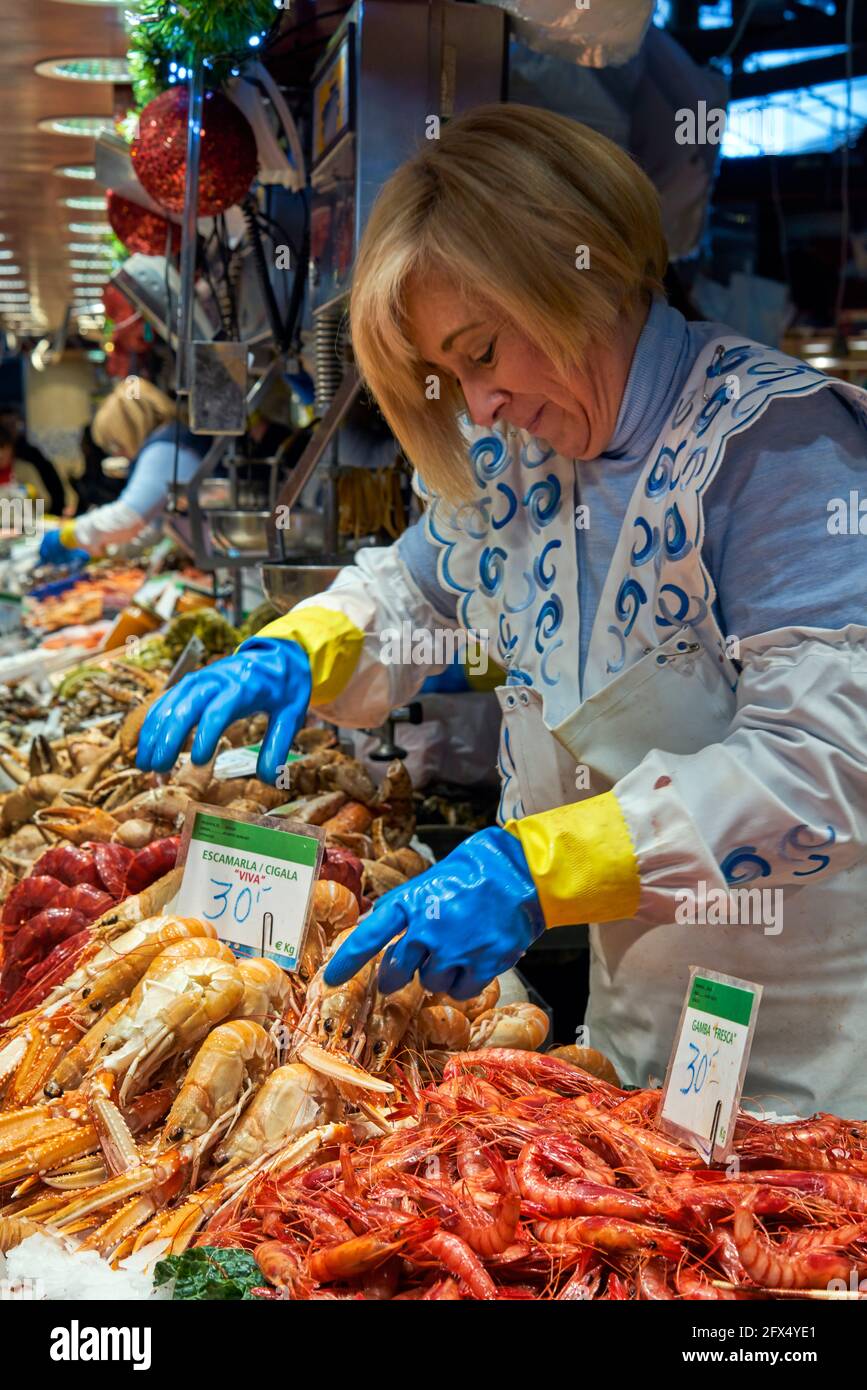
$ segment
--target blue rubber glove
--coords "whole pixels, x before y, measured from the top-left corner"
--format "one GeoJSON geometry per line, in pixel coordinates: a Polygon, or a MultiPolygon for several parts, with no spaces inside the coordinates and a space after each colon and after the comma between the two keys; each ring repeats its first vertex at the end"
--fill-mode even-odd
{"type": "Polygon", "coordinates": [[[144,722],[138,742],[137,765],[140,769],[166,772],[174,765],[190,731],[198,724],[191,752],[193,763],[208,763],[225,728],[236,720],[263,711],[271,716],[258,758],[257,774],[261,780],[274,785],[298,729],[305,719],[311,692],[310,662],[303,648],[293,640],[253,638],[241,644],[236,653],[186,676],[154,703],[144,722]]]}
{"type": "Polygon", "coordinates": [[[386,995],[407,985],[416,971],[424,988],[462,1000],[478,994],[490,980],[515,964],[544,929],[544,919],[520,840],[500,828],[487,828],[471,836],[441,862],[384,896],[336,953],[325,969],[325,984],[337,985],[347,980],[402,931],[404,935],[385,952],[379,971],[379,989],[386,995]]]}
{"type": "Polygon", "coordinates": [[[82,567],[90,558],[89,552],[83,549],[66,547],[61,541],[59,529],[52,529],[45,532],[41,542],[39,554],[39,563],[45,565],[62,566],[75,569],[82,567]]]}

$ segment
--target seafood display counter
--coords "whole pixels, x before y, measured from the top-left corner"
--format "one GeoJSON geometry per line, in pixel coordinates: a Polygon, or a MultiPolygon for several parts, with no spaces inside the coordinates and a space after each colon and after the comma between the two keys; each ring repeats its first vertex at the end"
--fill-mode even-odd
{"type": "MultiPolygon", "coordinates": [[[[725,1165],[707,1165],[697,1152],[662,1130],[658,1089],[626,1089],[606,1056],[552,1038],[549,1014],[504,976],[467,1001],[429,993],[417,980],[387,997],[378,992],[376,958],[340,988],[325,985],[323,967],[378,897],[430,867],[431,851],[417,832],[417,818],[450,820],[457,804],[415,791],[400,759],[374,770],[350,755],[330,726],[304,727],[276,788],[253,776],[264,716],[229,725],[210,762],[198,767],[185,754],[168,777],[137,770],[136,747],[147,709],[177,673],[179,656],[207,663],[273,616],[265,607],[240,632],[211,607],[185,613],[112,651],[82,642],[0,692],[0,1278],[50,1299],[739,1300],[855,1298],[867,1255],[867,1126],[828,1114],[784,1123],[741,1111],[725,1165]],[[271,955],[237,954],[206,916],[179,915],[181,829],[198,806],[240,821],[318,828],[323,851],[296,968],[287,972],[271,955]]],[[[104,625],[118,594],[135,594],[141,572],[23,602],[22,613],[37,641],[71,618],[104,625]]]]}

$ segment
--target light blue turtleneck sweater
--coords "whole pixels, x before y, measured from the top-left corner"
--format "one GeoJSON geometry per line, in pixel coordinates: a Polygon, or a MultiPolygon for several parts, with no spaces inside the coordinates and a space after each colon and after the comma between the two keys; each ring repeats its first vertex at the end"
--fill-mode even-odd
{"type": "MultiPolygon", "coordinates": [[[[741,638],[782,627],[801,625],[835,629],[852,622],[867,624],[867,535],[828,533],[828,502],[859,490],[867,499],[867,436],[842,398],[831,389],[809,397],[777,399],[750,429],[729,440],[722,467],[704,497],[706,531],[702,554],[718,590],[717,616],[723,633],[741,638]]],[[[612,440],[605,453],[592,460],[575,460],[580,501],[590,507],[590,527],[576,531],[581,601],[580,666],[582,678],[595,614],[629,499],[645,462],[700,350],[712,336],[741,337],[720,324],[690,322],[662,300],[655,300],[638,341],[612,440]]],[[[400,553],[420,589],[439,612],[454,616],[456,600],[439,586],[436,574],[437,551],[427,542],[421,522],[410,528],[398,541],[400,553]]]]}

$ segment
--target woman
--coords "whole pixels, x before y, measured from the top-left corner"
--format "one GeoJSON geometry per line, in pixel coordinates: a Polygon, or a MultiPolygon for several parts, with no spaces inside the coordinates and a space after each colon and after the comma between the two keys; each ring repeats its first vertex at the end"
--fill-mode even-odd
{"type": "Polygon", "coordinates": [[[157,704],[143,727],[139,765],[167,769],[198,721],[192,758],[205,761],[227,722],[256,709],[272,714],[258,769],[271,781],[308,706],[338,724],[375,725],[419,688],[427,670],[380,661],[381,636],[408,618],[415,627],[462,627],[487,633],[491,657],[502,665],[501,826],[476,833],[440,864],[383,899],[331,961],[325,978],[336,984],[388,944],[378,978],[384,991],[400,988],[416,969],[427,987],[465,997],[518,959],[541,930],[591,922],[590,1038],[633,1084],[663,1076],[692,963],[764,985],[747,1091],[798,1111],[867,1112],[865,1085],[853,1063],[867,1024],[864,842],[867,809],[867,719],[865,715],[867,552],[861,537],[829,533],[828,507],[864,478],[865,395],[717,324],[688,324],[660,295],[666,256],[654,189],[622,151],[584,127],[545,112],[512,106],[478,109],[456,120],[387,182],[369,219],[354,276],[351,323],[357,360],[392,429],[417,468],[427,514],[392,547],[362,552],[325,593],[305,602],[201,675],[190,676],[157,704]],[[745,883],[768,891],[745,900],[747,922],[720,922],[719,900],[745,883]]]}
{"type": "Polygon", "coordinates": [[[107,454],[131,460],[128,482],[118,498],[72,519],[44,535],[40,551],[40,561],[47,564],[77,566],[110,547],[131,540],[164,511],[171,482],[187,483],[196,471],[212,440],[207,436],[195,436],[179,421],[176,408],[168,396],[147,380],[133,376],[118,384],[96,412],[91,429],[93,442],[107,454]]]}

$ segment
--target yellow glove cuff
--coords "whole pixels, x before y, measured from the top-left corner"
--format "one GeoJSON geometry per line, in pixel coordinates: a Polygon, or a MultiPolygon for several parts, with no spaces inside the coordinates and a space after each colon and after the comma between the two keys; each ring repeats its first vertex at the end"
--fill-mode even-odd
{"type": "Polygon", "coordinates": [[[614,792],[607,792],[584,801],[505,823],[505,830],[519,838],[539,896],[547,928],[584,922],[603,922],[631,917],[637,910],[641,890],[637,859],[629,830],[614,792]]]}
{"type": "Polygon", "coordinates": [[[59,538],[62,545],[67,548],[72,549],[78,548],[78,543],[76,538],[75,525],[74,520],[69,519],[62,523],[59,529],[59,538]]]}
{"type": "Polygon", "coordinates": [[[328,608],[311,606],[292,610],[261,629],[255,636],[297,641],[309,658],[313,683],[310,704],[314,706],[327,704],[341,694],[350,681],[359,660],[365,635],[344,613],[328,608]]]}

